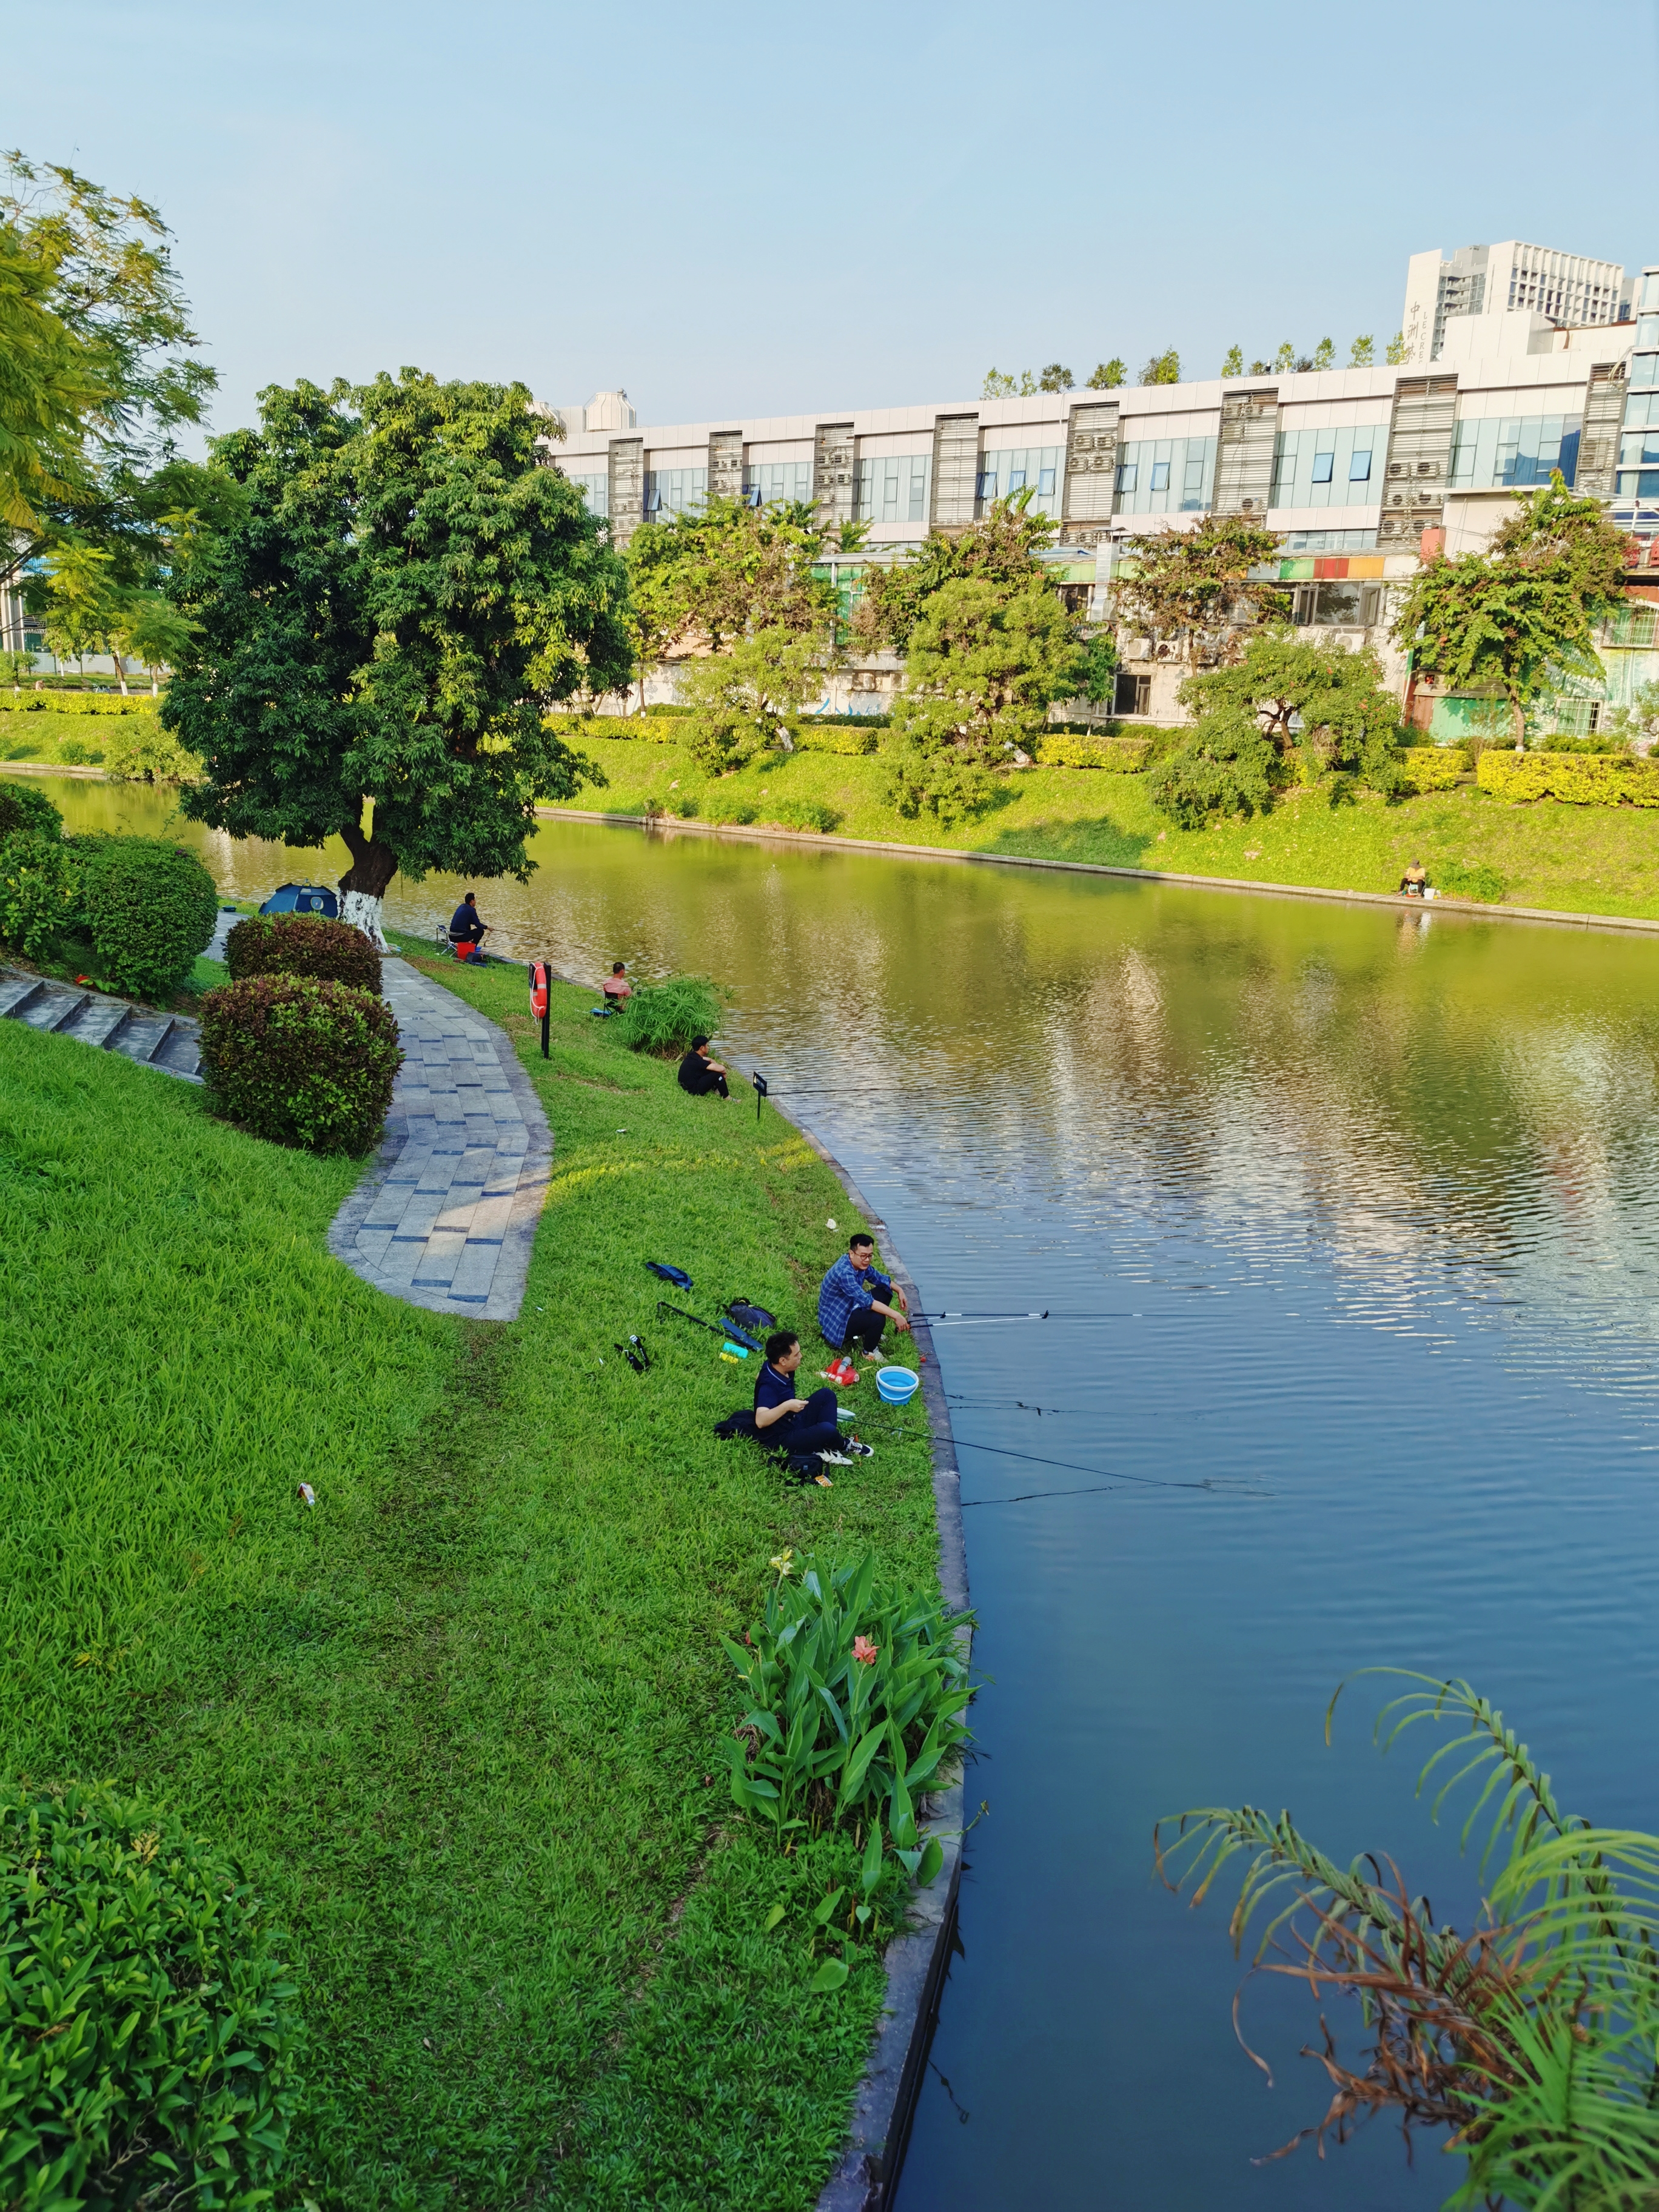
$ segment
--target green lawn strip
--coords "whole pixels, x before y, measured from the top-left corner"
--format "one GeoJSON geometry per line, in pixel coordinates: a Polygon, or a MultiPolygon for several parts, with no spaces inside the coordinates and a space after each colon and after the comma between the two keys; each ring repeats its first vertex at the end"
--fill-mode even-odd
{"type": "Polygon", "coordinates": [[[945,828],[928,817],[902,818],[883,798],[886,771],[879,756],[846,757],[805,750],[711,780],[681,747],[592,738],[581,744],[605,770],[611,785],[578,802],[591,808],[637,816],[650,802],[670,810],[689,795],[704,818],[709,808],[754,807],[757,823],[768,820],[768,803],[819,802],[838,811],[837,836],[937,848],[1371,892],[1393,891],[1409,860],[1421,857],[1431,870],[1448,860],[1492,864],[1506,878],[1506,904],[1659,918],[1659,809],[1574,807],[1552,801],[1510,806],[1468,787],[1390,804],[1363,793],[1356,804],[1331,808],[1319,792],[1286,797],[1270,815],[1188,832],[1176,829],[1152,809],[1145,776],[1040,767],[1009,777],[1006,802],[977,821],[945,828]]]}
{"type": "MultiPolygon", "coordinates": [[[[96,765],[102,759],[106,743],[129,725],[119,716],[40,710],[9,710],[0,705],[0,760],[71,765],[96,765]]],[[[141,706],[135,701],[136,712],[152,711],[157,703],[145,700],[141,706]]]]}
{"type": "MultiPolygon", "coordinates": [[[[358,1170],[258,1144],[206,1118],[200,1093],[69,1042],[0,1024],[0,1215],[8,1287],[1,1403],[14,1507],[7,1520],[5,1741],[14,1771],[106,1776],[160,1796],[239,1854],[293,1938],[309,2030],[307,2099],[283,2202],[349,2208],[501,2204],[800,2206],[811,2202],[839,2140],[884,1984],[872,1955],[838,1994],[809,1996],[808,1915],[851,1870],[851,1847],[833,1838],[784,1860],[732,1814],[712,1747],[735,1710],[718,1633],[742,1632],[780,1546],[876,1544],[891,1573],[930,1583],[937,1559],[924,1431],[911,1416],[829,1493],[785,1487],[750,1447],[714,1440],[713,1420],[748,1395],[753,1367],[722,1364],[714,1337],[657,1318],[646,1257],[678,1259],[698,1277],[697,1302],[741,1291],[804,1322],[847,1201],[829,1170],[775,1116],[682,1096],[668,1067],[630,1057],[590,1018],[587,992],[555,993],[556,1060],[527,1060],[556,1131],[553,1181],[520,1322],[495,1329],[432,1317],[373,1292],[325,1255],[324,1231],[358,1170]],[[639,1377],[611,1349],[635,1328],[656,1362],[639,1377]]],[[[522,971],[449,969],[442,979],[528,1038],[522,971]]]]}

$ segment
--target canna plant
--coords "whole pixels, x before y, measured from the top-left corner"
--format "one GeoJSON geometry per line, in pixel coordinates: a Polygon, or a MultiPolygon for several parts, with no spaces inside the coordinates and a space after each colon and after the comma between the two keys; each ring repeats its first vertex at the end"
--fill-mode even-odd
{"type": "Polygon", "coordinates": [[[1324,2116],[1273,2154],[1285,2154],[1309,2136],[1344,2140],[1358,2120],[1385,2110],[1399,2116],[1404,2130],[1444,2127],[1468,2170],[1446,2209],[1514,2206],[1524,2212],[1656,2212],[1659,2189],[1659,1836],[1600,1828],[1559,1811],[1545,1776],[1495,1709],[1467,1683],[1386,1670],[1419,1685],[1385,1705],[1376,1732],[1383,1750],[1419,1723],[1463,1723],[1428,1759],[1417,1786],[1435,1788],[1434,1816],[1461,1788],[1474,1792],[1460,1846],[1480,1838],[1484,1905],[1469,1934],[1436,1925],[1425,1899],[1410,1895],[1393,1863],[1364,1855],[1345,1869],[1325,1858],[1282,1813],[1276,1820],[1253,1808],[1203,1808],[1181,1815],[1172,1839],[1155,1831],[1156,1860],[1167,1883],[1199,1903],[1241,1854],[1244,1875],[1229,1927],[1237,1954],[1254,1922],[1263,1922],[1252,1966],[1304,1980],[1316,2000],[1328,1990],[1358,1997],[1369,2041],[1358,2066],[1344,2065],[1322,2015],[1320,2060],[1334,2090],[1324,2116]]]}
{"type": "Polygon", "coordinates": [[[961,1717],[973,1695],[957,1633],[969,1616],[948,1614],[936,1596],[878,1591],[873,1553],[844,1564],[809,1555],[798,1563],[787,1552],[775,1559],[776,1579],[744,1644],[723,1637],[722,1644],[742,1680],[747,1705],[737,1730],[722,1742],[736,1804],[770,1826],[782,1846],[833,1827],[854,1828],[865,1838],[860,1886],[868,1895],[879,1881],[888,1844],[910,1876],[925,1884],[938,1872],[942,1855],[937,1839],[921,1841],[916,1802],[971,1734],[961,1717]]]}

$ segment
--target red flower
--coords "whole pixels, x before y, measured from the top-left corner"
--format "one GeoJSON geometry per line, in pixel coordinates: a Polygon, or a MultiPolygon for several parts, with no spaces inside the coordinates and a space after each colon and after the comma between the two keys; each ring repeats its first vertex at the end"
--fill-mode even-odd
{"type": "Polygon", "coordinates": [[[878,1646],[862,1635],[855,1635],[853,1646],[853,1656],[855,1661],[864,1664],[873,1664],[878,1655],[878,1646]]]}

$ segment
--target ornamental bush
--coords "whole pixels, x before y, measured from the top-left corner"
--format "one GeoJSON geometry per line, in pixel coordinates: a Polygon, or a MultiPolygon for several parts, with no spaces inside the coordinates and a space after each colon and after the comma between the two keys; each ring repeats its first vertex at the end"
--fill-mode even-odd
{"type": "Polygon", "coordinates": [[[1482,753],[1476,771],[1479,787],[1496,798],[1517,802],[1547,799],[1579,805],[1659,806],[1659,762],[1621,754],[1589,757],[1554,752],[1517,753],[1493,749],[1482,753]]]}
{"type": "Polygon", "coordinates": [[[878,729],[887,727],[886,716],[859,718],[830,725],[821,720],[801,723],[790,732],[796,749],[852,757],[871,755],[878,750],[878,729]]]}
{"type": "Polygon", "coordinates": [[[738,1730],[721,1742],[736,1804],[769,1825],[782,1846],[832,1826],[868,1825],[866,1875],[872,1880],[887,1838],[910,1873],[929,1880],[916,1825],[916,1800],[938,1780],[972,1733],[961,1717],[973,1696],[957,1632],[969,1617],[948,1615],[937,1595],[877,1587],[873,1553],[848,1562],[807,1555],[797,1583],[787,1553],[762,1613],[742,1644],[723,1637],[721,1644],[742,1681],[745,1706],[738,1730]]]}
{"type": "Polygon", "coordinates": [[[695,1036],[715,1034],[723,1012],[720,988],[708,977],[687,975],[636,984],[613,1024],[616,1036],[631,1049],[664,1054],[685,1053],[695,1036]]]}
{"type": "Polygon", "coordinates": [[[0,694],[0,712],[45,713],[94,716],[141,714],[155,715],[161,700],[150,696],[130,696],[84,693],[70,690],[49,690],[19,695],[9,691],[0,694]]]}
{"type": "Polygon", "coordinates": [[[1144,771],[1152,751],[1152,741],[1146,738],[1097,738],[1058,731],[1046,732],[1036,741],[1035,756],[1040,764],[1104,769],[1121,774],[1133,774],[1144,771]]]}
{"type": "Polygon", "coordinates": [[[62,835],[62,815],[46,793],[22,779],[0,780],[0,840],[21,830],[53,837],[62,835]]]}
{"type": "MultiPolygon", "coordinates": [[[[115,780],[153,782],[193,782],[202,779],[202,763],[151,714],[127,721],[116,730],[100,732],[106,775],[115,780]]],[[[60,755],[67,757],[63,744],[59,745],[60,755]]]]}
{"type": "Polygon", "coordinates": [[[75,918],[77,892],[66,842],[57,834],[19,830],[0,837],[0,943],[27,958],[37,957],[75,918]]]}
{"type": "Polygon", "coordinates": [[[100,982],[143,999],[158,1000],[172,994],[189,974],[192,963],[211,939],[217,919],[218,895],[212,877],[196,854],[163,840],[90,834],[67,841],[77,884],[76,923],[91,940],[94,968],[100,982]]]}
{"type": "Polygon", "coordinates": [[[252,916],[236,924],[228,934],[226,962],[233,981],[257,974],[290,974],[341,982],[379,994],[382,987],[381,956],[362,933],[350,924],[321,916],[292,914],[252,916]]]}
{"type": "Polygon", "coordinates": [[[1425,745],[1402,750],[1397,757],[1401,788],[1410,794],[1451,788],[1469,771],[1470,756],[1461,748],[1425,745]]]}
{"type": "Polygon", "coordinates": [[[297,2096],[295,1992],[275,1937],[234,1866],[176,1820],[95,1786],[0,1784],[0,2053],[4,2053],[4,2103],[0,2107],[0,2202],[19,2212],[128,2212],[174,2206],[193,2212],[252,2212],[278,2179],[297,2096]]]}
{"type": "Polygon", "coordinates": [[[214,1112],[258,1136],[319,1152],[362,1154],[375,1143],[384,1123],[402,1056],[395,1017],[380,997],[343,983],[290,975],[256,975],[210,991],[203,1000],[201,1017],[202,1069],[214,1112]]]}

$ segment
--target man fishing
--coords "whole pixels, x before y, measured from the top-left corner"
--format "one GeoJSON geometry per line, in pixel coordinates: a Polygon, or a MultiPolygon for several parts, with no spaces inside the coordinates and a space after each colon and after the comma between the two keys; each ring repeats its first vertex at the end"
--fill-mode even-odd
{"type": "Polygon", "coordinates": [[[890,1280],[873,1267],[874,1241],[866,1232],[855,1232],[849,1240],[848,1250],[829,1268],[821,1282],[818,1302],[818,1324],[825,1342],[839,1353],[850,1353],[855,1345],[868,1355],[878,1348],[888,1319],[901,1331],[908,1331],[910,1325],[903,1312],[904,1300],[890,1280]]]}
{"type": "MultiPolygon", "coordinates": [[[[805,1400],[796,1395],[793,1378],[802,1357],[799,1336],[792,1331],[779,1329],[766,1338],[765,1360],[757,1377],[754,1393],[754,1417],[757,1433],[765,1444],[784,1447],[795,1458],[817,1457],[822,1464],[850,1465],[853,1457],[872,1457],[872,1448],[854,1441],[842,1442],[837,1424],[838,1400],[833,1389],[821,1389],[805,1400]]],[[[814,1479],[828,1487],[829,1479],[821,1474],[814,1479]]]]}
{"type": "Polygon", "coordinates": [[[722,1098],[730,1098],[726,1065],[713,1061],[709,1053],[710,1039],[705,1035],[697,1035],[679,1064],[677,1079],[682,1090],[693,1096],[717,1095],[722,1098]]]}
{"type": "Polygon", "coordinates": [[[482,941],[491,926],[483,923],[477,912],[475,891],[467,890],[452,918],[447,930],[450,941],[459,957],[484,964],[486,957],[482,941]]]}

